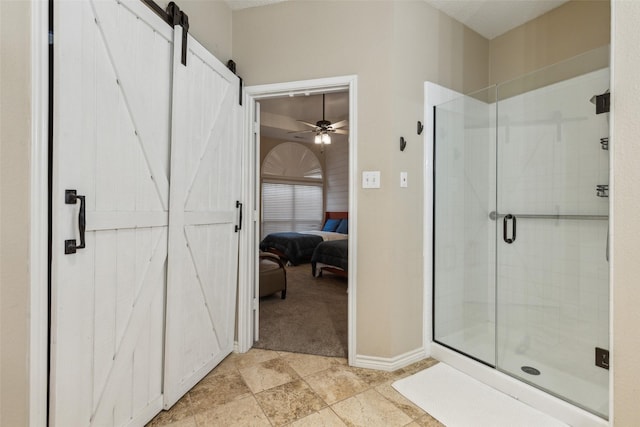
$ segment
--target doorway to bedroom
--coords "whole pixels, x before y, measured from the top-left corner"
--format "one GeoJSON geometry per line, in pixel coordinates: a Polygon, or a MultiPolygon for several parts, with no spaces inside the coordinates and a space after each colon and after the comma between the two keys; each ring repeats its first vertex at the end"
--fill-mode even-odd
{"type": "MultiPolygon", "coordinates": [[[[354,342],[351,318],[355,294],[350,265],[350,248],[354,244],[355,218],[352,211],[353,142],[355,123],[350,120],[354,107],[350,101],[354,91],[344,80],[339,84],[317,85],[317,81],[308,86],[255,97],[249,107],[254,113],[254,186],[255,216],[253,224],[256,259],[253,285],[252,348],[344,358],[350,356],[349,346],[354,342]]],[[[246,88],[250,96],[253,88],[246,88]]]]}

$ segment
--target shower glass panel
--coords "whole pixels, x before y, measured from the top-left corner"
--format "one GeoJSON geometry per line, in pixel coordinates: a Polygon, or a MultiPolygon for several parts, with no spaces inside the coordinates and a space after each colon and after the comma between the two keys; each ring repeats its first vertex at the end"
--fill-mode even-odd
{"type": "Polygon", "coordinates": [[[591,98],[609,91],[609,68],[596,68],[598,55],[608,57],[607,50],[599,50],[498,86],[497,143],[497,211],[490,216],[497,225],[496,264],[497,286],[497,368],[524,381],[606,418],[608,414],[608,370],[594,364],[596,348],[608,349],[609,336],[608,247],[608,199],[604,190],[608,184],[609,168],[608,139],[608,113],[598,114],[591,98]]]}
{"type": "Polygon", "coordinates": [[[608,64],[609,53],[607,46],[525,76],[473,94],[458,97],[434,108],[434,143],[433,340],[599,416],[608,418],[608,362],[602,358],[609,345],[608,212],[609,155],[608,146],[609,113],[596,113],[596,95],[607,94],[610,83],[608,64]]]}
{"type": "Polygon", "coordinates": [[[434,155],[436,172],[434,186],[434,233],[434,300],[434,340],[491,366],[495,365],[495,253],[496,221],[488,221],[489,212],[495,211],[495,171],[496,147],[495,128],[496,88],[492,87],[466,96],[462,96],[434,108],[435,122],[435,134],[434,155]]]}

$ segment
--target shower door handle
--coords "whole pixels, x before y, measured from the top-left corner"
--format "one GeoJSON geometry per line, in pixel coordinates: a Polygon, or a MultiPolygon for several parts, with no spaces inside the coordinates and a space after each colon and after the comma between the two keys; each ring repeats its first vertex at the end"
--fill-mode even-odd
{"type": "Polygon", "coordinates": [[[504,216],[503,221],[503,240],[508,244],[509,244],[513,243],[516,239],[516,217],[512,214],[508,214],[504,216]],[[508,225],[508,224],[511,219],[512,227],[512,236],[510,239],[508,236],[508,231],[507,233],[508,225]]]}

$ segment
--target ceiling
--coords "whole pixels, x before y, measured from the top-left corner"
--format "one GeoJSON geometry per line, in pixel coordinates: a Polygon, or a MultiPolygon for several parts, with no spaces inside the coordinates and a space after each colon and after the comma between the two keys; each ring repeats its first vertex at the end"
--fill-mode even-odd
{"type": "MultiPolygon", "coordinates": [[[[322,101],[322,95],[298,95],[293,97],[287,97],[264,99],[260,101],[261,119],[261,136],[282,140],[313,143],[315,133],[296,134],[291,132],[313,129],[297,121],[300,120],[315,123],[323,118],[322,101]]],[[[338,92],[336,93],[326,93],[325,98],[325,119],[335,123],[342,120],[349,120],[349,97],[348,92],[338,92]]],[[[332,142],[348,142],[347,135],[331,134],[332,142]]],[[[350,129],[348,125],[341,129],[350,129]]]]}
{"type": "MultiPolygon", "coordinates": [[[[553,9],[569,0],[422,0],[469,27],[488,39],[492,39],[553,9]]],[[[232,10],[238,10],[246,8],[262,6],[280,2],[286,0],[225,0],[232,10]]]]}
{"type": "Polygon", "coordinates": [[[423,0],[431,5],[477,32],[488,39],[492,39],[549,11],[567,2],[569,0],[423,0]]]}
{"type": "Polygon", "coordinates": [[[238,10],[247,8],[267,5],[284,1],[286,0],[225,0],[227,4],[231,7],[232,10],[238,10]]]}

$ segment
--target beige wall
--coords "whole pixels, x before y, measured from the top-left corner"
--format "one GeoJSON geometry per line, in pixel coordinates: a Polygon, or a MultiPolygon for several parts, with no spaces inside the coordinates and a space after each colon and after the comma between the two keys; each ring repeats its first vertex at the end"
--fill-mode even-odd
{"type": "MultiPolygon", "coordinates": [[[[424,135],[418,136],[416,129],[418,119],[424,123],[424,81],[430,81],[465,93],[485,87],[488,83],[488,40],[421,1],[394,2],[393,19],[392,72],[392,137],[378,149],[386,160],[386,178],[388,189],[383,202],[386,228],[374,223],[364,237],[370,239],[365,245],[373,246],[378,230],[384,233],[385,258],[379,260],[382,269],[375,275],[387,275],[373,302],[362,308],[360,302],[357,307],[373,319],[376,315],[376,304],[390,304],[389,320],[392,356],[397,356],[416,347],[416,343],[422,343],[423,329],[416,326],[422,323],[424,282],[423,270],[424,174],[424,135]],[[408,172],[408,188],[399,188],[400,174],[403,170],[408,172]],[[407,147],[402,153],[399,149],[400,135],[407,139],[407,147]],[[396,289],[399,285],[403,289],[390,299],[389,288],[396,289]]],[[[375,341],[377,332],[372,328],[367,331],[366,338],[375,341]]],[[[365,259],[362,264],[358,263],[368,270],[369,261],[365,259]]],[[[382,206],[372,206],[367,209],[380,210],[382,206]]],[[[364,282],[358,290],[359,298],[361,288],[369,284],[364,282]]],[[[382,249],[374,246],[373,251],[382,249]]]]}
{"type": "Polygon", "coordinates": [[[638,28],[640,21],[640,2],[615,0],[613,6],[613,16],[615,24],[612,35],[613,63],[612,110],[613,116],[611,150],[613,171],[612,194],[613,231],[611,236],[612,250],[613,348],[612,357],[614,405],[612,409],[614,426],[640,426],[640,409],[638,405],[640,393],[640,367],[638,363],[640,351],[640,333],[638,328],[640,324],[640,287],[639,283],[640,271],[639,257],[640,225],[639,217],[640,207],[640,136],[640,86],[637,81],[640,68],[640,32],[638,28]]]}
{"type": "Polygon", "coordinates": [[[0,426],[26,426],[28,421],[28,353],[29,325],[28,321],[29,283],[28,249],[29,229],[29,173],[30,131],[30,3],[26,1],[0,1],[0,8],[0,426]]]}
{"type": "Polygon", "coordinates": [[[353,74],[358,75],[358,176],[365,170],[381,170],[381,189],[359,190],[356,195],[358,207],[357,336],[357,354],[382,357],[395,357],[422,346],[422,215],[423,145],[415,130],[417,120],[423,120],[423,84],[426,79],[461,91],[486,85],[488,81],[488,42],[421,1],[385,2],[339,1],[296,1],[233,12],[233,50],[239,72],[247,85],[272,83],[353,74]],[[409,189],[399,189],[399,171],[408,171],[409,189]],[[320,25],[310,25],[309,16],[332,16],[320,25]],[[401,153],[398,148],[400,135],[408,139],[407,149],[401,153]],[[466,67],[472,71],[468,74],[461,71],[466,67]]]}
{"type": "Polygon", "coordinates": [[[609,44],[610,36],[610,0],[573,0],[490,41],[490,84],[500,83],[523,75],[527,73],[609,44]]]}
{"type": "MultiPolygon", "coordinates": [[[[211,52],[212,52],[217,59],[226,64],[229,59],[232,59],[232,44],[231,40],[232,32],[232,13],[230,8],[224,0],[178,0],[176,2],[179,6],[189,17],[189,32],[195,39],[211,52]]],[[[171,0],[156,0],[156,3],[164,9],[171,0]]]]}

